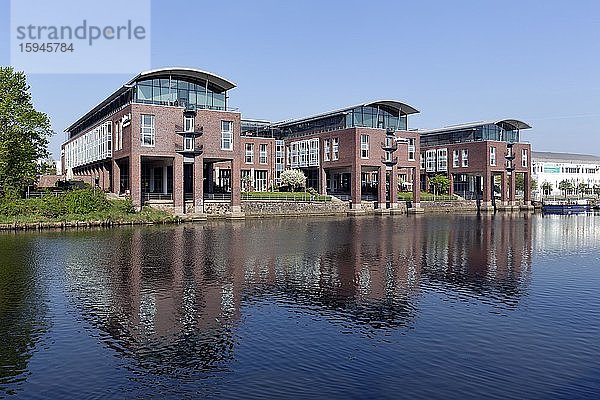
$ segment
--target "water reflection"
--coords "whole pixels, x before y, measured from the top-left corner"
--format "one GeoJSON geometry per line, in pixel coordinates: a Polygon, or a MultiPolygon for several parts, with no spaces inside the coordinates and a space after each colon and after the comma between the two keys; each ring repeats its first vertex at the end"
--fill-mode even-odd
{"type": "Polygon", "coordinates": [[[243,222],[116,230],[103,234],[83,233],[93,241],[73,241],[65,265],[67,293],[82,315],[108,334],[103,340],[112,348],[136,361],[138,366],[157,374],[175,374],[179,377],[204,371],[226,371],[236,348],[235,330],[243,319],[243,309],[267,301],[298,312],[310,313],[340,327],[368,335],[381,330],[408,329],[418,316],[418,305],[422,292],[443,290],[461,298],[474,299],[510,309],[515,307],[526,290],[531,266],[531,221],[520,216],[503,215],[478,219],[468,216],[442,216],[435,218],[376,218],[305,220],[250,220],[243,222]]]}

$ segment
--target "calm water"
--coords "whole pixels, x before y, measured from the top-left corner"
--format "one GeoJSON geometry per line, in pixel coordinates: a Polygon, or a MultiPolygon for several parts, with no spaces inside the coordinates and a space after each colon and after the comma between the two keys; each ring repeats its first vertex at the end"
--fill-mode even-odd
{"type": "Polygon", "coordinates": [[[372,217],[349,219],[254,220],[178,226],[131,228],[92,231],[0,234],[0,397],[85,399],[128,398],[473,398],[596,399],[600,397],[600,215],[555,217],[498,215],[479,218],[475,216],[372,217]]]}

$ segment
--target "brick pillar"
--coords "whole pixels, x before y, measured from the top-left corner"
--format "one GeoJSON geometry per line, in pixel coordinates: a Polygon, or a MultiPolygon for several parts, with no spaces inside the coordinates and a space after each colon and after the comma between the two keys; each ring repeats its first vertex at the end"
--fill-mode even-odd
{"type": "Polygon", "coordinates": [[[398,202],[398,169],[396,165],[395,164],[390,172],[390,207],[393,208],[397,208],[398,202]]]}
{"type": "Polygon", "coordinates": [[[386,208],[386,166],[380,166],[378,172],[378,206],[381,210],[386,208]]]}
{"type": "Polygon", "coordinates": [[[420,207],[420,187],[419,172],[417,168],[412,168],[413,190],[413,207],[418,208],[420,207]]]}
{"type": "Polygon", "coordinates": [[[509,181],[509,191],[510,189],[509,198],[509,204],[514,206],[515,202],[515,196],[516,184],[515,175],[516,175],[514,171],[512,171],[508,179],[509,181]]]}
{"type": "Polygon", "coordinates": [[[141,182],[141,159],[139,155],[132,155],[129,159],[129,182],[131,198],[133,203],[135,207],[141,207],[142,203],[141,182]]]}
{"type": "Polygon", "coordinates": [[[112,164],[112,168],[111,185],[112,185],[111,189],[112,193],[119,194],[120,192],[120,168],[117,162],[113,159],[111,162],[112,164]]]}
{"type": "Polygon", "coordinates": [[[194,172],[193,183],[194,203],[195,213],[203,213],[203,157],[197,156],[194,161],[194,167],[193,165],[194,172]]]}
{"type": "Polygon", "coordinates": [[[491,176],[490,174],[486,172],[483,176],[483,182],[482,189],[483,193],[482,200],[485,204],[486,205],[490,205],[491,203],[491,176]]]}
{"type": "Polygon", "coordinates": [[[208,186],[207,188],[209,193],[214,193],[214,165],[212,162],[207,164],[207,178],[208,186]]]}
{"type": "Polygon", "coordinates": [[[327,195],[327,177],[325,169],[322,167],[320,168],[319,169],[319,192],[323,195],[327,195]]]}
{"type": "Polygon", "coordinates": [[[351,177],[351,198],[352,209],[361,209],[361,165],[355,162],[352,166],[351,177]]]}
{"type": "Polygon", "coordinates": [[[450,173],[448,174],[449,182],[449,194],[451,197],[454,193],[454,174],[450,173]]]}
{"type": "Polygon", "coordinates": [[[175,213],[179,213],[180,214],[185,212],[184,207],[184,189],[183,156],[180,154],[176,154],[173,160],[173,197],[175,213]]]}
{"type": "Polygon", "coordinates": [[[236,158],[231,161],[231,187],[232,201],[231,199],[232,211],[234,213],[241,213],[241,167],[239,162],[236,158]]]}

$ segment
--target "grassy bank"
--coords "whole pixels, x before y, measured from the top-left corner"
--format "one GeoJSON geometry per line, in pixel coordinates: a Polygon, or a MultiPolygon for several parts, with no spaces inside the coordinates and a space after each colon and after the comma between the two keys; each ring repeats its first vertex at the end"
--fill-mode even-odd
{"type": "Polygon", "coordinates": [[[105,221],[113,223],[170,222],[177,220],[174,216],[166,212],[148,207],[144,207],[140,212],[136,212],[130,199],[114,200],[109,200],[102,191],[88,189],[70,191],[57,196],[49,194],[40,198],[10,200],[4,199],[0,201],[0,224],[15,224],[70,222],[105,221]]]}

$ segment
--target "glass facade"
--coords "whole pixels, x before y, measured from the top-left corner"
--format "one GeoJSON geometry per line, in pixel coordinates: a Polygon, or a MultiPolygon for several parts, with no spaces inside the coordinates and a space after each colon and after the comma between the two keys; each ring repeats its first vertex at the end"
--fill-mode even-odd
{"type": "Polygon", "coordinates": [[[422,134],[421,139],[421,146],[428,146],[445,145],[449,144],[489,140],[492,141],[498,141],[512,143],[520,141],[519,129],[510,130],[506,130],[495,124],[486,124],[478,126],[465,128],[450,129],[440,132],[422,134]]]}
{"type": "Polygon", "coordinates": [[[225,110],[226,106],[226,92],[219,89],[208,83],[199,81],[195,82],[179,79],[166,78],[162,79],[155,79],[141,80],[135,83],[133,90],[134,96],[134,102],[150,104],[180,106],[205,109],[225,110]]]}

